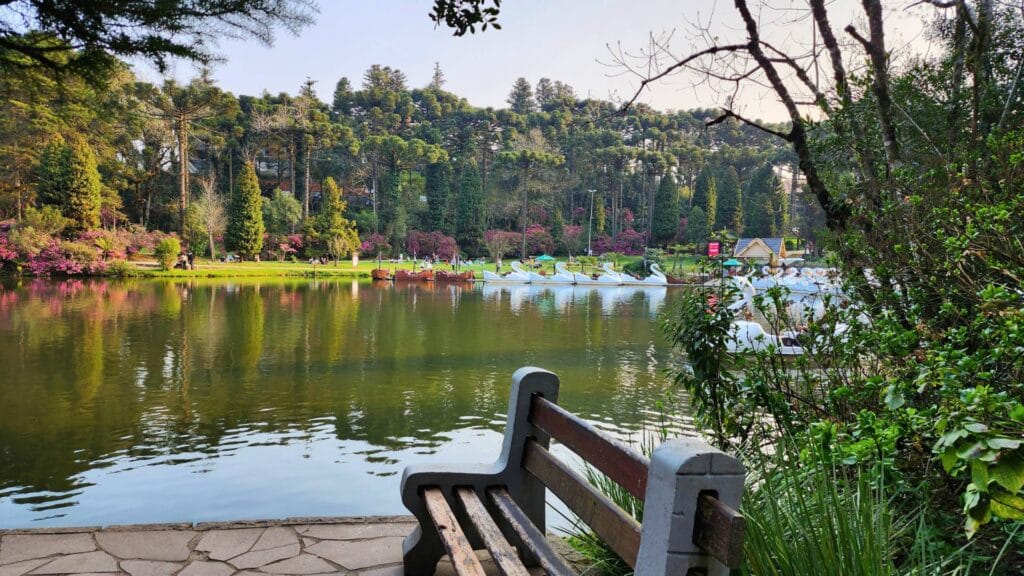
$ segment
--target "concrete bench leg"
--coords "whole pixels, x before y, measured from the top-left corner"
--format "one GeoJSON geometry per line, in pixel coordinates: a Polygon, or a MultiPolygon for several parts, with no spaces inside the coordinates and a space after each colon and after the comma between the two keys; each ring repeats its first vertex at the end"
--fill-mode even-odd
{"type": "Polygon", "coordinates": [[[701,440],[692,438],[670,440],[658,447],[652,455],[646,494],[641,543],[635,574],[639,576],[687,576],[693,574],[706,574],[710,576],[728,576],[730,569],[693,544],[698,497],[703,492],[713,492],[720,501],[738,510],[744,487],[745,469],[739,460],[720,451],[701,440]]]}

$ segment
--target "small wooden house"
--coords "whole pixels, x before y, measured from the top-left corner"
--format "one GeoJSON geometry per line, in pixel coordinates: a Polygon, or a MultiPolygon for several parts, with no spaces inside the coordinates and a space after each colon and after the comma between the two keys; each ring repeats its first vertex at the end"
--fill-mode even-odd
{"type": "Polygon", "coordinates": [[[787,258],[785,243],[783,238],[740,238],[736,244],[733,253],[733,257],[738,258],[751,258],[749,259],[761,258],[766,259],[773,263],[779,260],[787,258]]]}

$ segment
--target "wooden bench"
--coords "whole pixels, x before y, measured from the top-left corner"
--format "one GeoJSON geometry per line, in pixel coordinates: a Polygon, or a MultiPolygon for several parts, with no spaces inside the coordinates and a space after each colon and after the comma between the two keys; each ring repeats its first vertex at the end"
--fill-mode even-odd
{"type": "Polygon", "coordinates": [[[484,572],[473,550],[488,550],[502,576],[527,576],[526,567],[540,566],[551,576],[567,576],[575,573],[545,540],[545,489],[549,489],[642,576],[703,574],[724,576],[741,561],[744,518],[736,511],[743,491],[745,471],[740,462],[697,439],[676,439],[665,442],[654,451],[651,460],[601,433],[586,422],[557,405],[559,382],[555,373],[526,366],[513,374],[508,419],[500,458],[492,464],[424,465],[406,467],[402,481],[402,499],[420,523],[404,542],[404,566],[407,576],[431,576],[443,555],[448,553],[458,576],[481,576],[484,572]],[[578,472],[552,456],[547,447],[553,437],[646,504],[642,525],[588,483],[578,472]]]}

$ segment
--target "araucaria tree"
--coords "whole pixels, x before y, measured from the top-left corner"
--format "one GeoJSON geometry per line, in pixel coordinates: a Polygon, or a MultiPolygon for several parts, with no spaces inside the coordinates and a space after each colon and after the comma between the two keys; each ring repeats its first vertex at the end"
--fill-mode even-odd
{"type": "Polygon", "coordinates": [[[36,168],[37,192],[41,201],[59,206],[63,214],[72,221],[73,226],[80,230],[92,229],[99,226],[102,197],[102,186],[96,160],[91,148],[83,139],[77,138],[68,143],[63,138],[58,136],[45,147],[36,168]]]}
{"type": "Polygon", "coordinates": [[[263,246],[264,225],[262,211],[262,198],[258,179],[252,162],[246,162],[243,166],[236,185],[236,190],[231,204],[228,229],[228,248],[236,251],[244,258],[253,258],[258,260],[263,246]]]}

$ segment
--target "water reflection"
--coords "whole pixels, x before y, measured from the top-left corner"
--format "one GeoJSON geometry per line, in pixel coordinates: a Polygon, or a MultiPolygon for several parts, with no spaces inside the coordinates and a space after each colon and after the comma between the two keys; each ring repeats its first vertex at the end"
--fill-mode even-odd
{"type": "Polygon", "coordinates": [[[393,287],[346,281],[247,281],[131,282],[38,280],[0,290],[0,520],[0,527],[226,519],[307,515],[402,514],[397,482],[403,466],[420,460],[488,460],[498,453],[511,371],[525,363],[549,367],[563,378],[562,403],[615,434],[630,435],[660,419],[652,410],[668,385],[662,373],[669,355],[652,319],[672,295],[663,288],[608,288],[399,284],[393,287]]]}

